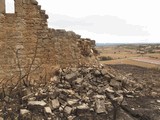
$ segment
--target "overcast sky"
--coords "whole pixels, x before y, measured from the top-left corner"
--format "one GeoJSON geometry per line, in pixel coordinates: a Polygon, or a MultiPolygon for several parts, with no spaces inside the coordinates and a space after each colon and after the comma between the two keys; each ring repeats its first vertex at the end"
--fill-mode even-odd
{"type": "Polygon", "coordinates": [[[102,43],[102,42],[106,42],[110,43],[115,42],[126,42],[124,43],[142,42],[153,43],[151,42],[160,43],[160,0],[37,0],[42,7],[42,9],[45,9],[50,18],[49,18],[48,22],[50,27],[62,29],[71,30],[76,32],[84,37],[90,38],[102,43]]]}

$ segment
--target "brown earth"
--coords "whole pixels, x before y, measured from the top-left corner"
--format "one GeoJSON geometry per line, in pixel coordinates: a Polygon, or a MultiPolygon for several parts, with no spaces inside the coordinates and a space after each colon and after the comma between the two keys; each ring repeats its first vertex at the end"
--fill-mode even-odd
{"type": "Polygon", "coordinates": [[[149,52],[143,53],[145,54],[139,53],[137,52],[139,47],[137,46],[139,45],[122,45],[120,46],[109,46],[97,47],[98,52],[99,50],[100,56],[98,57],[108,57],[111,59],[105,60],[101,60],[100,63],[105,64],[127,64],[134,65],[142,67],[153,68],[160,68],[159,61],[160,63],[160,53],[149,52]]]}

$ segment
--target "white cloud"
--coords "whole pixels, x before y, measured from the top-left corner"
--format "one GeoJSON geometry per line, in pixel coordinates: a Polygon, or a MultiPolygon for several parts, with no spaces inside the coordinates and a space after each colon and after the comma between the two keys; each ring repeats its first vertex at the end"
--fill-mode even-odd
{"type": "MultiPolygon", "coordinates": [[[[49,19],[49,24],[57,28],[61,28],[62,27],[66,29],[77,31],[77,32],[82,34],[82,36],[89,37],[98,41],[109,41],[107,40],[114,42],[127,42],[125,41],[134,42],[142,42],[140,41],[147,42],[156,42],[160,43],[160,33],[159,35],[160,27],[160,18],[159,14],[160,8],[160,0],[37,0],[42,7],[42,9],[46,10],[46,11],[51,19],[49,19]],[[51,16],[56,14],[70,16],[67,20],[55,21],[58,19],[53,16],[51,16]],[[86,16],[91,16],[93,15],[98,15],[97,18],[96,17],[92,20],[86,16]],[[112,20],[111,21],[111,17],[105,17],[107,16],[112,16],[112,20]]],[[[10,10],[11,6],[9,6],[10,10]]]]}
{"type": "Polygon", "coordinates": [[[92,15],[81,18],[67,17],[69,16],[61,15],[53,15],[54,20],[50,19],[50,25],[52,26],[56,26],[62,28],[68,28],[76,30],[86,30],[94,33],[101,34],[107,34],[121,36],[148,36],[149,34],[145,28],[144,26],[128,24],[127,25],[126,21],[117,17],[108,15],[103,16],[97,15],[92,15]]]}

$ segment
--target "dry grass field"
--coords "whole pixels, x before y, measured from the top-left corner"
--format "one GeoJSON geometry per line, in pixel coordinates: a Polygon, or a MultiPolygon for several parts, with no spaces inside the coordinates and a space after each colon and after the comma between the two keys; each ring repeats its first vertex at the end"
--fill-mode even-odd
{"type": "MultiPolygon", "coordinates": [[[[97,47],[97,49],[99,52],[100,53],[99,58],[101,63],[104,64],[126,64],[139,66],[143,67],[152,68],[160,68],[160,53],[158,52],[150,52],[152,49],[149,52],[148,51],[144,49],[143,49],[137,45],[120,45],[118,46],[103,46],[97,47]],[[142,49],[143,51],[138,51],[142,49]],[[145,51],[147,51],[147,52],[142,52],[145,51]]],[[[160,50],[160,48],[156,48],[157,51],[160,50]]]]}

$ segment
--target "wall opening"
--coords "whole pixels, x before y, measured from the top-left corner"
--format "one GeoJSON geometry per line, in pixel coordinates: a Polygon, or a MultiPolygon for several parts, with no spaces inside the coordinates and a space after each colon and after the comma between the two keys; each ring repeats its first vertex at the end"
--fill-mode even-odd
{"type": "Polygon", "coordinates": [[[6,12],[7,13],[15,13],[15,4],[14,0],[5,0],[6,12]]]}

